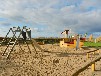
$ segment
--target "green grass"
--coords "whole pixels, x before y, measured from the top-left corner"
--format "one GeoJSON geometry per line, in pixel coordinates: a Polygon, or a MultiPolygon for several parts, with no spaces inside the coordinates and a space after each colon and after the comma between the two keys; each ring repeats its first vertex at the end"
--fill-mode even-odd
{"type": "Polygon", "coordinates": [[[101,42],[93,43],[95,42],[84,42],[84,46],[92,46],[97,47],[101,47],[101,42]]]}

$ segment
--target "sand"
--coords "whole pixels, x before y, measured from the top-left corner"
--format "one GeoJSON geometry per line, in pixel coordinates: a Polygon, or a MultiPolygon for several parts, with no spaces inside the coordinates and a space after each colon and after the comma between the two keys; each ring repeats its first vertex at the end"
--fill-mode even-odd
{"type": "MultiPolygon", "coordinates": [[[[16,46],[14,50],[10,56],[10,58],[11,59],[7,60],[4,58],[6,57],[1,55],[3,52],[5,48],[6,47],[0,47],[1,51],[0,52],[0,76],[70,76],[75,72],[81,67],[82,67],[84,63],[87,63],[87,61],[91,60],[97,57],[99,55],[97,54],[94,56],[93,54],[89,55],[92,57],[89,59],[87,59],[86,52],[94,50],[96,48],[90,48],[85,50],[83,49],[78,50],[72,49],[62,48],[58,46],[60,45],[54,44],[55,45],[47,44],[45,45],[41,45],[42,48],[46,50],[45,51],[43,54],[40,50],[36,48],[37,52],[38,51],[36,55],[35,53],[35,49],[30,45],[29,44],[31,51],[31,55],[26,45],[22,45],[22,49],[23,49],[22,51],[20,50],[18,45],[16,46]],[[42,58],[39,56],[43,55],[43,57],[42,58]]],[[[90,66],[88,69],[79,74],[79,76],[92,76],[92,73],[90,66]]],[[[96,65],[98,65],[97,67],[99,70],[99,66],[101,65],[101,63],[98,62],[96,65]]],[[[95,75],[93,76],[99,76],[98,73],[99,74],[98,72],[94,72],[93,74],[97,74],[95,75]]]]}

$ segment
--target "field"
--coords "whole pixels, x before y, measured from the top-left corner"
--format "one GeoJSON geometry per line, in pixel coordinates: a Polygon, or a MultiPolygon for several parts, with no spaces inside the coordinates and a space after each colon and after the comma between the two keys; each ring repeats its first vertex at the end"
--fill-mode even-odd
{"type": "Polygon", "coordinates": [[[84,46],[89,46],[93,47],[91,46],[96,47],[101,47],[101,42],[95,42],[97,43],[91,42],[84,42],[84,46]]]}
{"type": "MultiPolygon", "coordinates": [[[[8,60],[5,59],[5,56],[1,56],[1,55],[3,52],[5,48],[5,46],[1,47],[0,48],[1,49],[0,54],[0,76],[73,76],[71,75],[75,72],[81,67],[89,61],[91,61],[99,56],[99,55],[96,51],[96,55],[91,54],[90,57],[92,58],[88,59],[87,60],[86,52],[94,50],[96,48],[91,48],[79,49],[79,50],[63,48],[59,47],[59,45],[57,44],[44,44],[46,45],[41,45],[41,48],[45,50],[46,51],[42,53],[37,47],[36,49],[38,52],[39,53],[35,54],[35,50],[31,45],[29,45],[31,50],[31,53],[29,52],[27,47],[26,45],[22,45],[22,47],[23,51],[20,50],[18,45],[17,44],[14,50],[10,56],[10,59],[8,60]],[[41,55],[42,54],[42,58],[40,57],[41,55]]],[[[92,76],[92,74],[91,67],[88,68],[88,69],[83,72],[78,75],[80,76],[92,76]]],[[[96,75],[99,76],[99,74],[96,75]]]]}

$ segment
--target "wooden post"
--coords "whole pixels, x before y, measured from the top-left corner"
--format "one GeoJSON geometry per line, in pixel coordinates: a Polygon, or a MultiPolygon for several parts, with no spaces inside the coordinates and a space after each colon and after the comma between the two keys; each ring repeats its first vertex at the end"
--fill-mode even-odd
{"type": "Polygon", "coordinates": [[[92,65],[92,71],[95,71],[95,61],[92,65]]]}
{"type": "Polygon", "coordinates": [[[89,58],[89,53],[87,53],[87,58],[89,58]]]}
{"type": "Polygon", "coordinates": [[[98,53],[101,53],[99,52],[101,51],[97,50],[98,53]]]}
{"type": "Polygon", "coordinates": [[[95,38],[95,44],[97,42],[95,38]]]}

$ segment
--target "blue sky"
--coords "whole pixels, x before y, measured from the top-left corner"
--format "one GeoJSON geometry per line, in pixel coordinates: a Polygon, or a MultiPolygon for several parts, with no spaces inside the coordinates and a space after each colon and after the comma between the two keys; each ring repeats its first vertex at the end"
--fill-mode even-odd
{"type": "Polygon", "coordinates": [[[27,26],[29,29],[29,26],[32,30],[32,37],[44,37],[42,36],[49,37],[61,37],[61,32],[65,30],[66,29],[71,29],[71,33],[74,33],[83,34],[87,32],[89,36],[89,34],[94,34],[95,36],[99,36],[101,35],[100,31],[101,33],[101,0],[0,0],[0,36],[5,36],[8,31],[10,27],[17,26],[27,26]]]}

